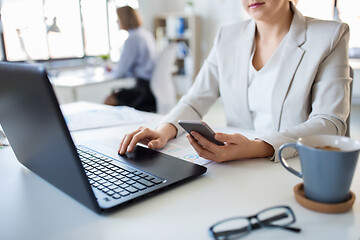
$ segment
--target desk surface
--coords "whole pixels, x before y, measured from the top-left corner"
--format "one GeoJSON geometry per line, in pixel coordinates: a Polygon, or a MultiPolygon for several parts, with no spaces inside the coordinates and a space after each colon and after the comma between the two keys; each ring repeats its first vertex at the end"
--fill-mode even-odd
{"type": "Polygon", "coordinates": [[[61,72],[55,76],[50,77],[51,82],[53,86],[59,102],[62,103],[66,103],[80,101],[85,101],[103,103],[106,98],[114,89],[125,88],[133,88],[136,84],[136,80],[133,78],[121,78],[115,79],[113,74],[104,72],[103,68],[99,69],[95,69],[89,68],[84,70],[70,71],[61,72]]]}
{"type": "MultiPolygon", "coordinates": [[[[113,73],[105,72],[103,68],[89,68],[87,69],[83,69],[75,71],[67,71],[59,73],[56,77],[51,77],[51,81],[54,86],[61,87],[78,87],[85,86],[107,82],[116,81],[121,79],[114,77],[113,73]]],[[[135,83],[135,78],[121,78],[122,82],[130,86],[135,83]]]]}
{"type": "MultiPolygon", "coordinates": [[[[280,164],[276,164],[265,159],[243,160],[220,164],[214,163],[207,164],[208,172],[199,178],[170,190],[146,199],[107,215],[97,215],[43,180],[18,163],[10,147],[0,150],[0,189],[2,193],[0,200],[0,239],[160,239],[209,239],[208,227],[218,221],[233,216],[250,215],[270,206],[281,205],[288,205],[294,210],[297,220],[294,226],[302,228],[302,232],[298,234],[282,230],[272,229],[263,229],[255,231],[247,237],[253,239],[360,239],[360,201],[357,199],[352,210],[342,214],[326,214],[318,213],[305,209],[296,202],[293,195],[293,187],[302,180],[287,172],[280,164]]],[[[121,138],[124,133],[137,127],[134,125],[75,132],[72,134],[75,142],[83,141],[121,138]]],[[[351,189],[356,195],[360,197],[360,168],[358,165],[351,189]]],[[[299,162],[297,158],[289,160],[290,164],[299,169],[299,162]]],[[[151,122],[145,124],[151,127],[151,122]]]]}

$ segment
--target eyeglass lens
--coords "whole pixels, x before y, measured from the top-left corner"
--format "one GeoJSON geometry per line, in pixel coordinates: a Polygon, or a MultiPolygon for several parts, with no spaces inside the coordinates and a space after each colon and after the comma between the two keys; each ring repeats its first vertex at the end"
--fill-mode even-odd
{"type": "Polygon", "coordinates": [[[276,207],[278,208],[273,208],[267,209],[258,213],[257,217],[258,219],[263,225],[268,226],[286,226],[294,222],[294,216],[290,210],[290,209],[283,207],[276,207]]]}
{"type": "Polygon", "coordinates": [[[249,220],[246,218],[233,218],[218,224],[214,226],[212,230],[215,236],[214,237],[219,240],[224,239],[237,239],[242,237],[248,234],[251,230],[249,223],[249,220]]]}

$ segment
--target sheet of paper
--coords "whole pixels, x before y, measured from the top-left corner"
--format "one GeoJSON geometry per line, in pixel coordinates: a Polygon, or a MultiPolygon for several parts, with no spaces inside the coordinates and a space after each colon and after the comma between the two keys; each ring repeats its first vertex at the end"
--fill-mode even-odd
{"type": "Polygon", "coordinates": [[[200,157],[192,147],[186,138],[184,134],[178,138],[170,141],[169,142],[163,149],[159,150],[161,152],[181,159],[201,165],[205,165],[211,162],[211,161],[200,157]]]}
{"type": "Polygon", "coordinates": [[[124,106],[115,107],[98,104],[92,104],[84,103],[78,102],[80,103],[76,103],[75,107],[70,107],[67,105],[61,107],[66,122],[70,131],[75,131],[98,128],[114,126],[129,124],[133,124],[139,122],[145,121],[147,118],[136,110],[132,108],[124,106]]]}

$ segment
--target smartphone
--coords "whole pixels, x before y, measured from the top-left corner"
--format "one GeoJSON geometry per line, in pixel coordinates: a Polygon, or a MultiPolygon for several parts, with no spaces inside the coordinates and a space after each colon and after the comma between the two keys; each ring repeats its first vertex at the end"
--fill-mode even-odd
{"type": "Polygon", "coordinates": [[[192,120],[179,120],[178,123],[183,129],[190,134],[191,134],[192,131],[198,132],[200,134],[204,137],[211,142],[221,146],[225,144],[224,143],[219,141],[214,138],[215,133],[206,123],[202,121],[192,120]]]}

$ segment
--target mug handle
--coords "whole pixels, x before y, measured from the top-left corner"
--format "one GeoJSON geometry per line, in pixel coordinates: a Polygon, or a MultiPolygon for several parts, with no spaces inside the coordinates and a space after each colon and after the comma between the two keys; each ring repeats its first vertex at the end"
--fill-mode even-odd
{"type": "Polygon", "coordinates": [[[285,143],[287,144],[283,144],[279,149],[278,155],[281,163],[285,168],[286,169],[293,174],[299,177],[300,178],[302,178],[302,172],[299,172],[294,169],[290,166],[289,165],[286,161],[282,156],[282,150],[283,150],[288,147],[291,147],[297,150],[298,150],[297,145],[296,143],[285,143]]]}

